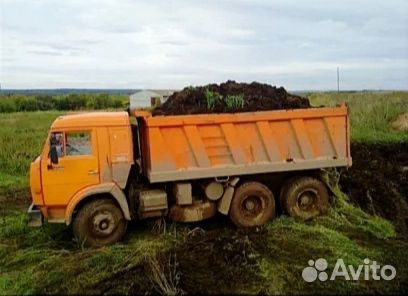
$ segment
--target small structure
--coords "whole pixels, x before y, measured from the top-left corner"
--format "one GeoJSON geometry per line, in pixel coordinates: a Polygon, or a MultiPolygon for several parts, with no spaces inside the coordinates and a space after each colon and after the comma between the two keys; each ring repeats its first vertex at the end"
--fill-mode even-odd
{"type": "Polygon", "coordinates": [[[169,96],[173,94],[175,90],[161,89],[159,90],[141,90],[135,93],[130,95],[130,110],[133,110],[143,108],[148,108],[157,106],[165,102],[169,96]]]}

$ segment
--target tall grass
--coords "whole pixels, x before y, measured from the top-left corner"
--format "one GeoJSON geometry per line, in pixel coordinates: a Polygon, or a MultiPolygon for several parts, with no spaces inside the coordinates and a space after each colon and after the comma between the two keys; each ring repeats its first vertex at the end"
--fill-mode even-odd
{"type": "Polygon", "coordinates": [[[408,92],[383,92],[375,93],[367,92],[345,93],[337,93],[332,92],[328,93],[311,93],[308,97],[314,106],[318,106],[322,105],[329,106],[334,106],[342,102],[346,102],[349,107],[350,112],[351,130],[352,141],[361,142],[379,142],[402,141],[408,140],[408,136],[407,131],[394,130],[391,126],[392,122],[397,119],[398,115],[408,112],[408,92]]]}
{"type": "Polygon", "coordinates": [[[29,164],[38,156],[41,151],[50,126],[56,117],[62,114],[62,112],[52,111],[44,111],[42,112],[0,113],[0,191],[7,189],[12,190],[18,187],[24,187],[28,185],[29,164]]]}
{"type": "Polygon", "coordinates": [[[148,267],[148,277],[151,283],[157,292],[161,295],[180,295],[184,293],[179,287],[178,289],[180,278],[180,273],[178,270],[178,264],[176,254],[168,256],[169,257],[161,260],[157,257],[148,257],[147,261],[148,267]]]}

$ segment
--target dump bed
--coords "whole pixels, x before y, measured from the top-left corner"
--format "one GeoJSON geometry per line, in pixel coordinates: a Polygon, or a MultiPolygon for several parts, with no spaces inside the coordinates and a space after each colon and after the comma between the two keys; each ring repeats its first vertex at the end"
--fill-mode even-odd
{"type": "Polygon", "coordinates": [[[143,158],[142,162],[144,172],[152,183],[212,177],[235,176],[262,173],[301,170],[351,165],[349,125],[347,107],[343,105],[335,108],[320,108],[251,112],[228,114],[214,114],[167,116],[151,116],[145,112],[135,112],[139,124],[140,140],[143,158]]]}

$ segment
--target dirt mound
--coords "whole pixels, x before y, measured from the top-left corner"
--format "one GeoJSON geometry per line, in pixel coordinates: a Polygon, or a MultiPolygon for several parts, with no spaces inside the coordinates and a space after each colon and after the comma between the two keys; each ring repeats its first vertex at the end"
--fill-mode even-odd
{"type": "Polygon", "coordinates": [[[408,199],[408,178],[406,168],[408,165],[408,143],[378,144],[354,143],[351,147],[351,152],[353,159],[353,165],[347,172],[343,174],[340,180],[342,190],[349,195],[351,201],[359,206],[367,212],[381,216],[393,222],[400,234],[407,235],[408,209],[407,203],[408,199]]]}
{"type": "Polygon", "coordinates": [[[171,95],[165,103],[152,111],[152,115],[174,115],[189,114],[212,113],[226,113],[243,112],[267,110],[310,108],[309,99],[290,94],[282,87],[278,88],[267,84],[263,84],[255,82],[249,83],[238,83],[234,81],[228,81],[219,85],[215,84],[210,84],[205,86],[193,87],[187,87],[182,90],[171,95]]]}

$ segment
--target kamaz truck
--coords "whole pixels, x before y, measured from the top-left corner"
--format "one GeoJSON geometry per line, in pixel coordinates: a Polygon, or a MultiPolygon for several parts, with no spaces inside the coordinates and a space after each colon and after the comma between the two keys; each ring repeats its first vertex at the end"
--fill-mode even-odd
{"type": "Polygon", "coordinates": [[[40,226],[43,222],[72,224],[73,233],[82,242],[90,246],[101,246],[118,242],[125,234],[128,221],[162,217],[179,222],[192,222],[207,219],[215,215],[228,215],[237,227],[250,228],[262,225],[274,218],[278,211],[302,220],[307,220],[325,213],[329,205],[329,190],[321,178],[321,169],[351,166],[349,121],[347,107],[343,105],[333,108],[316,108],[219,114],[152,116],[148,111],[122,112],[91,112],[60,116],[53,122],[41,153],[30,166],[30,182],[32,203],[28,210],[30,226],[40,226]]]}

